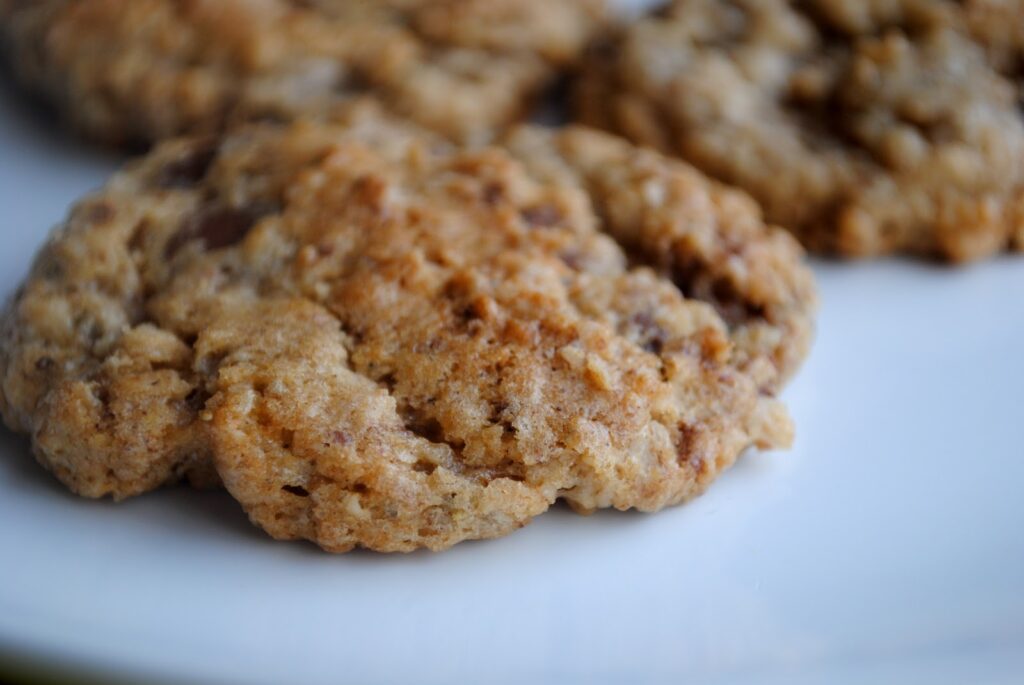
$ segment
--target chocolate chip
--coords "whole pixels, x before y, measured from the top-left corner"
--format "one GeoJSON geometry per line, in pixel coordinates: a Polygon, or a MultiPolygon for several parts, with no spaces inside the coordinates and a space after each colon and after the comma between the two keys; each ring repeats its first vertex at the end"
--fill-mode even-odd
{"type": "Polygon", "coordinates": [[[203,180],[217,154],[217,148],[213,140],[208,140],[197,144],[192,150],[163,166],[158,173],[154,183],[159,187],[166,189],[181,189],[193,187],[203,180]]]}
{"type": "Polygon", "coordinates": [[[111,220],[115,214],[115,210],[109,203],[102,201],[99,201],[83,206],[81,216],[87,223],[94,224],[103,224],[111,220]]]}
{"type": "Polygon", "coordinates": [[[287,493],[301,497],[308,497],[310,493],[306,489],[300,486],[288,485],[284,485],[281,489],[287,493]]]}
{"type": "Polygon", "coordinates": [[[206,214],[196,228],[197,232],[207,249],[218,249],[236,244],[241,241],[255,222],[255,217],[248,212],[226,208],[206,214]]]}
{"type": "Polygon", "coordinates": [[[571,269],[575,271],[580,271],[584,268],[583,256],[578,250],[569,250],[560,254],[559,256],[562,262],[571,269]]]}
{"type": "Polygon", "coordinates": [[[635,315],[632,319],[633,323],[638,329],[642,349],[656,355],[660,355],[663,351],[668,333],[658,324],[650,313],[642,312],[635,315]]]}
{"type": "Polygon", "coordinates": [[[767,310],[763,305],[746,299],[734,283],[723,277],[713,281],[711,285],[711,296],[706,298],[714,303],[718,312],[728,324],[737,324],[748,319],[762,319],[767,317],[767,310]]]}
{"type": "MultiPolygon", "coordinates": [[[[652,11],[651,16],[662,19],[668,18],[672,17],[674,9],[671,5],[671,3],[667,3],[657,7],[652,11]]],[[[609,41],[604,41],[604,44],[609,44],[609,41]]]]}
{"type": "Polygon", "coordinates": [[[202,210],[185,221],[179,230],[171,237],[165,248],[165,256],[169,258],[190,241],[200,240],[207,251],[231,246],[240,242],[260,217],[267,212],[250,208],[242,209],[216,205],[202,210]]]}
{"type": "Polygon", "coordinates": [[[413,470],[419,473],[422,473],[428,476],[432,474],[437,469],[437,465],[424,459],[420,459],[415,462],[413,466],[413,470]]]}
{"type": "Polygon", "coordinates": [[[194,388],[185,398],[186,407],[197,413],[205,407],[206,403],[210,396],[207,392],[200,388],[194,388]]]}
{"type": "Polygon", "coordinates": [[[492,182],[485,185],[483,189],[482,198],[485,204],[489,206],[495,206],[504,196],[504,189],[502,185],[496,182],[492,182]]]}
{"type": "Polygon", "coordinates": [[[664,346],[664,340],[657,338],[652,338],[643,345],[644,350],[658,356],[662,353],[664,346]]]}
{"type": "Polygon", "coordinates": [[[294,118],[289,116],[286,112],[274,109],[268,105],[264,107],[246,112],[245,119],[246,123],[252,123],[278,126],[291,122],[294,118]]]}
{"type": "Polygon", "coordinates": [[[394,373],[388,373],[379,379],[378,383],[382,385],[388,389],[389,394],[393,394],[395,388],[397,384],[397,380],[394,373]]]}
{"type": "Polygon", "coordinates": [[[563,219],[560,211],[555,207],[551,205],[539,205],[534,207],[530,207],[522,210],[520,214],[525,221],[531,225],[537,227],[550,227],[558,225],[563,219]]]}
{"type": "Polygon", "coordinates": [[[45,253],[40,260],[39,267],[42,277],[48,280],[57,280],[63,277],[65,271],[63,266],[53,254],[45,253]]]}
{"type": "Polygon", "coordinates": [[[35,363],[36,369],[40,371],[47,371],[51,369],[55,366],[55,361],[51,358],[47,356],[43,356],[38,359],[35,363]]]}
{"type": "Polygon", "coordinates": [[[489,419],[491,423],[497,423],[501,421],[503,413],[508,409],[508,403],[501,401],[493,403],[489,419]]]}

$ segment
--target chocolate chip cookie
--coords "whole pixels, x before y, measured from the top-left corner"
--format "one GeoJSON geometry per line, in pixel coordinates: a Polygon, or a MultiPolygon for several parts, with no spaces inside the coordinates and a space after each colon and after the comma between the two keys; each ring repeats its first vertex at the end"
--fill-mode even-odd
{"type": "Polygon", "coordinates": [[[1019,0],[891,0],[866,2],[850,0],[677,0],[595,48],[577,95],[581,120],[622,133],[637,141],[680,156],[711,175],[747,190],[764,206],[768,219],[791,229],[811,250],[848,256],[872,256],[896,252],[937,256],[953,261],[975,260],[1006,249],[1024,250],[1024,115],[1021,108],[1022,33],[1024,6],[1019,0]]]}
{"type": "Polygon", "coordinates": [[[531,102],[579,55],[590,36],[604,24],[603,0],[189,0],[0,0],[0,34],[16,71],[25,83],[52,99],[75,125],[97,138],[116,143],[149,142],[177,134],[214,132],[233,119],[269,118],[288,119],[300,115],[327,117],[354,94],[374,93],[394,111],[460,140],[485,138],[527,112],[531,102]]]}
{"type": "Polygon", "coordinates": [[[976,38],[989,54],[991,62],[1001,71],[1011,77],[1019,80],[1024,78],[1024,0],[966,0],[964,4],[967,25],[972,36],[976,38]]]}
{"type": "Polygon", "coordinates": [[[748,447],[782,448],[791,442],[791,423],[775,392],[796,368],[809,343],[816,292],[800,248],[788,233],[765,225],[750,198],[711,182],[689,167],[592,129],[521,129],[510,134],[507,147],[463,148],[359,104],[330,123],[248,124],[223,136],[171,139],[115,176],[105,188],[80,202],[47,244],[0,322],[0,410],[11,429],[31,434],[37,459],[76,493],[126,498],[186,476],[206,482],[214,472],[257,524],[279,539],[310,539],[330,551],[443,549],[462,540],[506,535],[561,499],[583,513],[605,507],[653,511],[697,495],[748,447]]]}

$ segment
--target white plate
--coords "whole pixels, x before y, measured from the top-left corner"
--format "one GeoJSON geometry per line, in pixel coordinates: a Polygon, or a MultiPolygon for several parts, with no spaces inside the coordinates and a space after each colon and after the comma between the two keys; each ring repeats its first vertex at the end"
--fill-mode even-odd
{"type": "MultiPolygon", "coordinates": [[[[809,364],[785,395],[798,424],[799,440],[791,452],[748,456],[701,500],[654,516],[605,512],[586,519],[558,509],[504,540],[464,544],[443,554],[329,556],[306,544],[275,543],[253,528],[226,493],[170,489],[117,505],[73,498],[32,461],[25,442],[0,432],[0,651],[21,666],[145,682],[275,683],[640,682],[689,683],[1020,683],[1024,670],[1024,259],[1006,258],[956,271],[902,261],[845,265],[817,264],[824,302],[817,345],[809,364]]],[[[0,91],[0,292],[12,291],[49,227],[60,220],[73,198],[100,184],[119,161],[56,134],[6,91],[0,91]]]]}

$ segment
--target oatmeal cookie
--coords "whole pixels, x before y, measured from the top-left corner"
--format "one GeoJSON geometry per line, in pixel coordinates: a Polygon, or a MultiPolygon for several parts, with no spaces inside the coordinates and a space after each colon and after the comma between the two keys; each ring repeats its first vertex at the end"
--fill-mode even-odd
{"type": "Polygon", "coordinates": [[[249,124],[222,137],[173,139],[117,175],[106,188],[81,202],[49,242],[2,320],[0,336],[0,409],[11,428],[31,434],[37,459],[82,495],[127,497],[212,466],[255,523],[279,539],[308,538],[330,551],[441,549],[465,539],[499,536],[520,527],[561,498],[583,513],[604,507],[653,511],[697,495],[746,448],[788,446],[792,424],[773,393],[798,360],[785,347],[804,352],[806,330],[791,323],[798,308],[810,326],[815,291],[794,239],[761,223],[753,202],[703,179],[690,168],[595,131],[522,129],[509,138],[514,148],[464,148],[368,109],[354,108],[338,123],[249,124]]]}
{"type": "Polygon", "coordinates": [[[685,158],[705,172],[748,191],[763,205],[768,219],[789,228],[812,250],[848,256],[868,256],[902,252],[966,262],[1007,249],[1024,249],[1024,131],[1019,74],[1021,2],[990,0],[956,3],[939,0],[763,0],[678,0],[594,49],[576,95],[581,120],[625,134],[633,140],[685,158]]]}
{"type": "Polygon", "coordinates": [[[971,34],[986,48],[994,65],[1012,78],[1024,79],[1024,0],[966,0],[965,5],[966,20],[971,34]]]}
{"type": "Polygon", "coordinates": [[[589,37],[605,23],[602,0],[181,0],[0,0],[0,33],[21,80],[53,100],[77,126],[97,138],[114,143],[145,143],[178,134],[215,132],[231,119],[288,118],[300,115],[327,116],[355,93],[374,93],[393,110],[459,140],[482,139],[523,115],[532,100],[578,57],[589,37]]]}

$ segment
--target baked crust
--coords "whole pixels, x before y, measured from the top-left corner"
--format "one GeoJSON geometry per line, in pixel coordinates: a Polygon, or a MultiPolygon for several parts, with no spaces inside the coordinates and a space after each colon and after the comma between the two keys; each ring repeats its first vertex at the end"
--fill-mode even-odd
{"type": "Polygon", "coordinates": [[[507,534],[561,499],[583,512],[605,507],[653,511],[697,495],[746,449],[788,446],[793,427],[774,393],[805,353],[814,309],[814,285],[792,237],[762,223],[752,201],[705,179],[689,167],[596,131],[523,129],[511,134],[508,149],[465,149],[386,117],[370,105],[354,107],[335,124],[248,125],[221,137],[166,141],[77,206],[43,251],[0,323],[0,409],[11,428],[31,434],[37,458],[72,490],[86,496],[129,497],[190,474],[208,481],[211,466],[254,521],[278,539],[306,538],[333,552],[360,546],[383,551],[445,548],[461,540],[507,534]]]}

